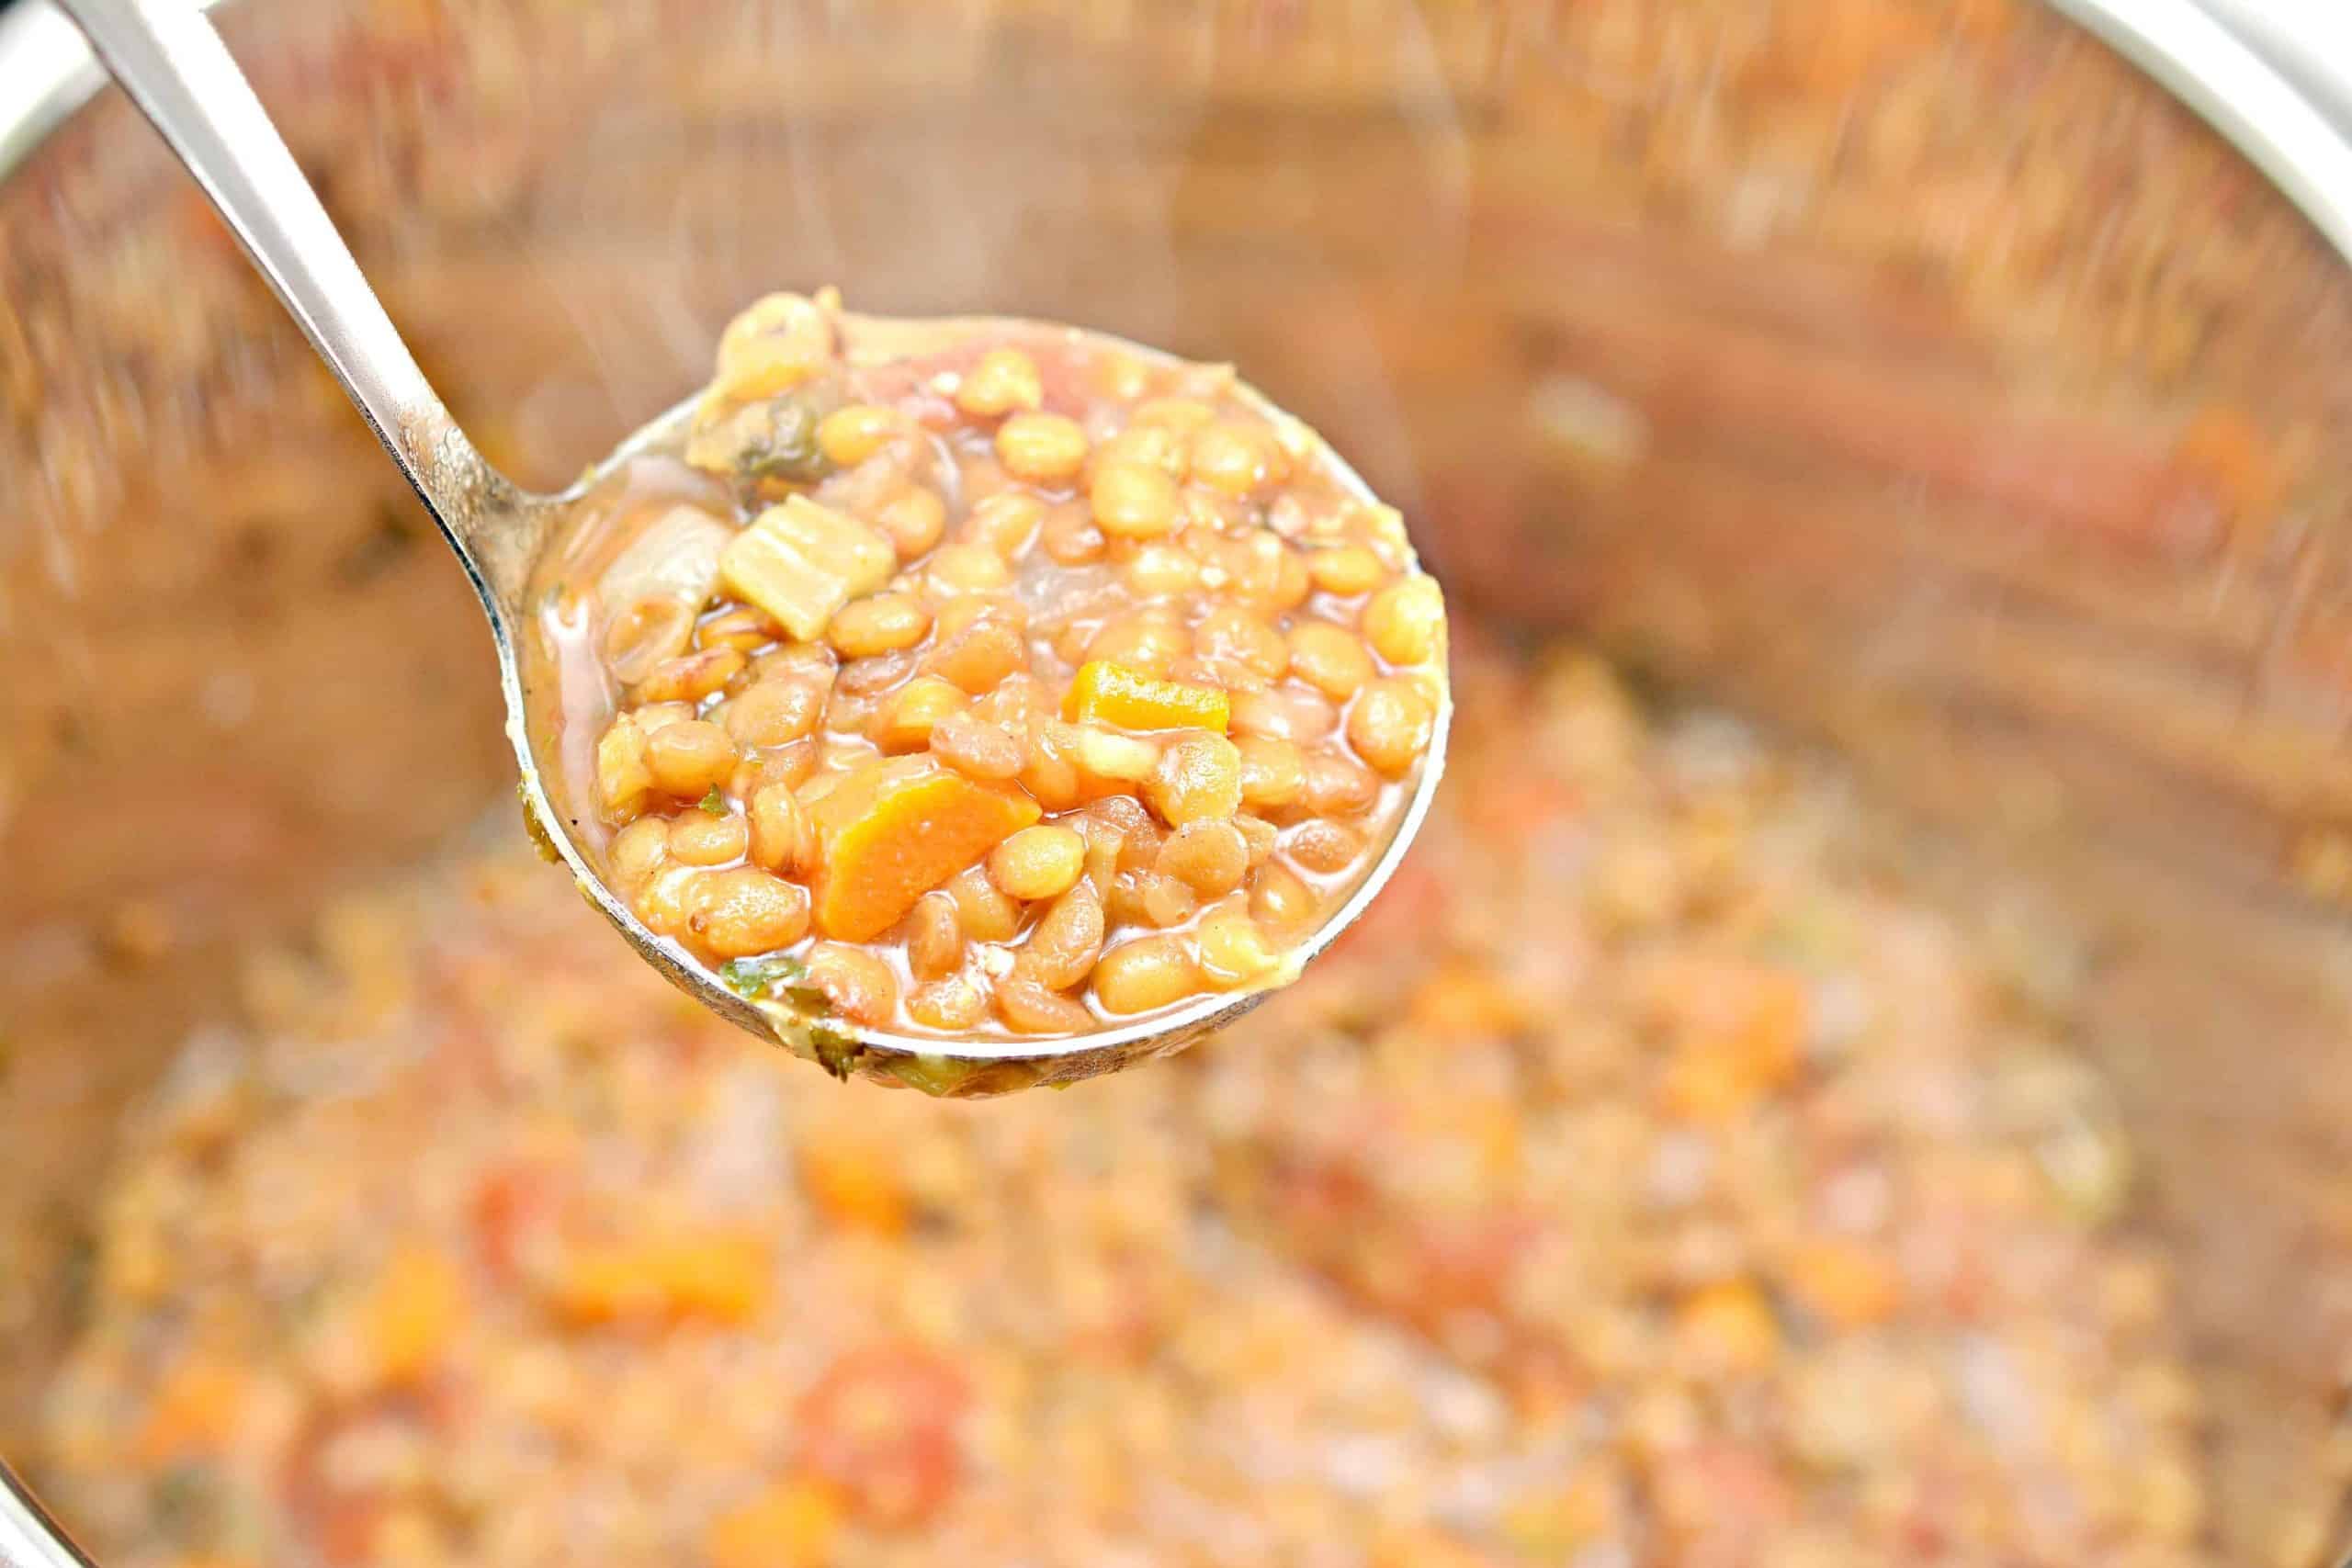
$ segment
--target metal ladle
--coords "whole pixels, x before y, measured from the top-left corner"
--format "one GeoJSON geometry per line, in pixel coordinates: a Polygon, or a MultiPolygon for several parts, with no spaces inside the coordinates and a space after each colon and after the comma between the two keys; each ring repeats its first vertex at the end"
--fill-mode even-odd
{"type": "MultiPolygon", "coordinates": [[[[911,1082],[936,1093],[976,1095],[1090,1077],[1173,1051],[1237,1017],[1295,974],[1355,920],[1388,879],[1422,823],[1443,765],[1452,702],[1442,703],[1430,745],[1393,839],[1353,892],[1316,934],[1292,950],[1272,981],[1252,990],[1210,995],[1163,1013],[1069,1038],[948,1040],[888,1032],[746,999],[725,987],[673,941],[654,934],[606,887],[548,794],[542,768],[557,754],[552,735],[536,732],[517,651],[518,628],[528,625],[525,593],[570,506],[616,463],[672,428],[687,410],[672,410],[568,491],[551,495],[523,491],[487,463],[428,384],[238,66],[202,12],[183,0],[62,0],[105,64],[197,180],[427,506],[466,570],[490,621],[526,811],[593,901],[647,962],[712,1010],[746,1029],[823,1061],[831,1069],[911,1082]]],[[[1368,501],[1371,490],[1343,464],[1336,464],[1346,485],[1368,501]]]]}

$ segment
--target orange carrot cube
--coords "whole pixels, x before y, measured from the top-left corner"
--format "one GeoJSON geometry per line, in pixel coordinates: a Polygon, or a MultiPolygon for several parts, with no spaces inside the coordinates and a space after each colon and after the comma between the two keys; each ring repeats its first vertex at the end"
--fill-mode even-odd
{"type": "Polygon", "coordinates": [[[1229,698],[1224,691],[1212,687],[1160,678],[1114,661],[1097,660],[1081,665],[1064,701],[1064,717],[1071,721],[1102,723],[1131,730],[1200,728],[1225,734],[1229,723],[1229,698]]]}

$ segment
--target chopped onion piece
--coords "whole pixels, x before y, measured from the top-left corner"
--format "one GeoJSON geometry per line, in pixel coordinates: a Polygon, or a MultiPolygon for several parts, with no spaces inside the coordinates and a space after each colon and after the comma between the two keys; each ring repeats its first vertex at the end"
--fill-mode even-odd
{"type": "Polygon", "coordinates": [[[616,676],[626,683],[639,679],[658,663],[685,651],[698,615],[718,583],[720,554],[735,533],[728,525],[688,505],[672,507],[640,534],[612,561],[599,580],[598,593],[606,616],[606,651],[616,676]]]}
{"type": "Polygon", "coordinates": [[[797,494],[763,513],[752,525],[729,541],[720,563],[729,592],[763,611],[801,641],[815,640],[848,600],[879,590],[896,570],[897,554],[888,536],[863,522],[797,494]]]}

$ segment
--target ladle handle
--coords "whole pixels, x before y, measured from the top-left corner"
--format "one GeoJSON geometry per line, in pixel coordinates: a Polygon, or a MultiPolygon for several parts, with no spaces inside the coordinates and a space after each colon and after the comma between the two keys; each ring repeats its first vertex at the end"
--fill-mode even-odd
{"type": "Polygon", "coordinates": [[[210,22],[191,0],[59,0],[105,65],[195,178],[449,537],[494,616],[510,603],[527,562],[507,558],[520,551],[481,526],[505,512],[514,490],[479,456],[426,379],[250,85],[210,22]]]}
{"type": "Polygon", "coordinates": [[[89,1559],[74,1547],[62,1530],[6,1468],[0,1463],[0,1568],[96,1568],[89,1559]]]}

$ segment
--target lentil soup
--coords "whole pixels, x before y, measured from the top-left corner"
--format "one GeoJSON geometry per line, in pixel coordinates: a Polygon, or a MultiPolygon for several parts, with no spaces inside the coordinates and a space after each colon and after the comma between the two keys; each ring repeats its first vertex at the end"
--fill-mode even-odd
{"type": "Polygon", "coordinates": [[[2240,1561],[2210,1544],[2203,1417],[2169,1260],[2128,1225],[2131,1162],[2069,998],[1878,842],[1843,773],[1713,713],[1648,713],[1596,661],[1566,649],[1525,670],[1464,650],[1456,769],[1399,887],[1293,988],[1159,1070],[977,1106],[860,1089],[854,1112],[744,1050],[727,1024],[613,953],[605,927],[518,849],[472,856],[326,910],[314,946],[252,955],[245,1021],[193,1039],[102,1184],[84,1326],[48,1389],[35,1477],[108,1564],[781,1568],[1849,1568],[1917,1562],[2057,1568],[2188,1568],[2240,1561]]]}
{"type": "Polygon", "coordinates": [[[1258,400],[1226,367],[1182,363],[1078,330],[1023,322],[897,323],[845,315],[831,294],[763,298],[727,327],[710,388],[583,499],[540,595],[545,658],[560,702],[563,807],[599,854],[605,878],[647,925],[762,1008],[922,1037],[1069,1036],[1294,977],[1299,951],[1361,885],[1399,829],[1447,710],[1445,605],[1392,510],[1369,500],[1311,430],[1258,400]]]}

